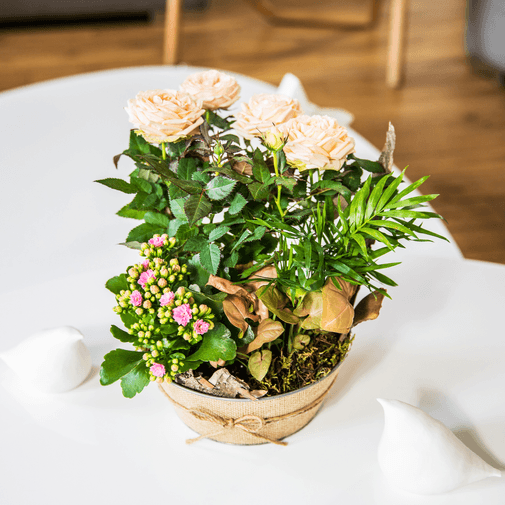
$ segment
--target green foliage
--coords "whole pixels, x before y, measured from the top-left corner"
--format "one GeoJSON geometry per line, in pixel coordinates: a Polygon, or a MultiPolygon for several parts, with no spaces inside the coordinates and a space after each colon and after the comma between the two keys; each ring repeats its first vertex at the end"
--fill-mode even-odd
{"type": "Polygon", "coordinates": [[[103,385],[108,385],[115,382],[132,371],[138,364],[143,364],[145,368],[145,363],[142,358],[142,352],[130,351],[122,349],[117,349],[110,352],[104,356],[104,361],[100,370],[100,383],[103,385]]]}
{"type": "MultiPolygon", "coordinates": [[[[319,300],[327,290],[329,279],[359,285],[388,297],[384,287],[397,285],[383,272],[398,263],[381,261],[382,256],[410,242],[443,237],[423,228],[422,221],[441,217],[424,207],[438,195],[411,196],[425,182],[426,176],[409,185],[403,184],[404,171],[399,177],[389,173],[381,163],[349,155],[340,170],[301,170],[289,165],[282,150],[273,153],[264,147],[252,148],[250,142],[229,133],[233,120],[207,110],[200,134],[156,147],[132,130],[128,149],[114,159],[116,166],[121,155],[131,158],[136,165],[128,180],[108,178],[96,182],[134,197],[117,212],[119,216],[143,221],[128,233],[126,244],[138,249],[155,234],[176,238],[173,255],[186,265],[188,278],[177,282],[172,289],[191,287],[195,304],[209,307],[215,316],[214,325],[197,344],[178,334],[179,326],[167,317],[158,327],[164,347],[181,372],[207,361],[235,360],[237,345],[255,347],[248,361],[249,371],[260,382],[269,372],[274,347],[283,345],[291,352],[303,352],[312,337],[298,330],[321,331],[323,318],[331,320],[333,328],[344,323],[319,300]],[[224,314],[223,301],[228,294],[208,285],[210,275],[253,289],[268,311],[277,337],[272,341],[272,331],[261,325],[250,302],[244,302],[243,328],[234,327],[224,314]],[[275,266],[276,279],[253,279],[264,268],[275,266]]],[[[131,398],[149,384],[149,371],[141,352],[117,350],[107,355],[101,372],[101,383],[108,384],[120,379],[124,395],[131,398]]],[[[129,332],[112,325],[111,332],[115,338],[143,350],[144,342],[129,334],[136,324],[152,326],[158,314],[118,307],[117,311],[129,332]]],[[[136,280],[123,274],[108,281],[106,287],[118,297],[136,280]]],[[[178,279],[178,270],[172,276],[178,279]]]]}
{"type": "Polygon", "coordinates": [[[219,322],[213,329],[208,331],[199,348],[196,352],[188,357],[188,360],[193,361],[218,361],[222,359],[226,361],[234,359],[236,351],[236,344],[231,337],[231,331],[219,322]]]}

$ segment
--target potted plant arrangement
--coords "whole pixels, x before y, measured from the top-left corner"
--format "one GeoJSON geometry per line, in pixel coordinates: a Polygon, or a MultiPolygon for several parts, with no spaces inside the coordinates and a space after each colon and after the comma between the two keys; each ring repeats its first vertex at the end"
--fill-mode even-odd
{"type": "Polygon", "coordinates": [[[227,109],[239,99],[240,87],[233,77],[214,70],[190,75],[179,91],[157,90],[142,92],[128,102],[127,112],[135,127],[131,132],[129,148],[122,153],[136,163],[128,181],[112,178],[96,181],[109,187],[135,196],[117,215],[144,221],[129,232],[125,245],[139,251],[141,259],[105,285],[117,297],[115,309],[127,330],[112,325],[111,334],[121,342],[133,344],[134,350],[118,349],[106,354],[99,376],[103,386],[120,380],[124,396],[131,398],[151,382],[157,382],[182,419],[201,437],[239,444],[277,443],[309,422],[320,406],[351,346],[353,326],[378,316],[387,287],[396,283],[382,272],[398,263],[379,263],[383,256],[408,242],[439,236],[421,227],[421,220],[441,217],[421,207],[438,195],[411,196],[427,177],[401,188],[403,173],[397,177],[391,172],[394,131],[390,126],[385,149],[378,161],[363,160],[354,156],[354,139],[330,116],[304,116],[297,100],[278,95],[255,95],[234,114],[227,109]],[[362,286],[370,292],[364,296],[358,292],[362,286]]]}

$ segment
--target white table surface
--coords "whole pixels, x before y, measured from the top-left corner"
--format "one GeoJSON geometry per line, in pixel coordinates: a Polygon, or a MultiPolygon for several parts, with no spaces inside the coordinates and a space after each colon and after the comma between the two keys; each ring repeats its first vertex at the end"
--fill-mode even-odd
{"type": "MultiPolygon", "coordinates": [[[[194,67],[141,67],[82,75],[34,85],[0,94],[1,135],[0,140],[0,256],[2,262],[0,351],[11,347],[39,329],[71,324],[82,331],[93,358],[94,373],[79,389],[59,395],[40,395],[22,385],[4,364],[0,362],[0,450],[0,504],[128,504],[142,501],[187,504],[277,503],[360,504],[505,504],[505,479],[489,479],[448,494],[434,497],[416,497],[391,490],[379,471],[375,454],[384,419],[376,397],[399,399],[417,405],[444,422],[487,461],[502,468],[505,461],[505,368],[505,341],[501,313],[504,302],[505,266],[463,260],[455,243],[414,244],[391,259],[404,261],[390,275],[401,285],[391,291],[393,301],[386,300],[380,319],[359,326],[354,347],[323,410],[305,429],[290,438],[288,448],[273,446],[239,447],[204,441],[188,447],[183,441],[192,435],[154,386],[132,400],[123,399],[118,384],[101,388],[97,373],[103,355],[116,345],[107,328],[118,319],[112,311],[113,300],[102,284],[136,258],[136,253],[118,245],[135,223],[114,214],[130,197],[93,183],[93,179],[128,176],[131,166],[123,159],[116,175],[111,157],[127,147],[129,126],[123,107],[140,89],[176,88],[194,67]]],[[[275,87],[240,75],[244,101],[256,92],[275,92],[275,87]]],[[[377,159],[378,151],[354,131],[358,156],[377,159]]],[[[441,223],[433,223],[430,229],[449,235],[441,223]]]]}

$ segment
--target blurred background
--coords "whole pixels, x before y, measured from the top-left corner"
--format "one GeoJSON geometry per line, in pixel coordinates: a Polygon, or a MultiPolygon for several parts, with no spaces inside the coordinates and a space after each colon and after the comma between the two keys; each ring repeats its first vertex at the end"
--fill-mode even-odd
{"type": "MultiPolygon", "coordinates": [[[[238,72],[277,85],[285,73],[292,72],[300,78],[311,101],[321,106],[345,108],[355,115],[353,127],[381,150],[389,120],[397,130],[396,165],[401,168],[409,165],[408,176],[412,181],[426,174],[432,175],[423,187],[425,192],[440,194],[433,207],[447,219],[447,225],[466,258],[505,263],[505,91],[502,85],[505,70],[505,2],[500,0],[446,0],[442,2],[410,0],[405,18],[404,79],[396,90],[386,84],[391,13],[398,9],[398,0],[320,0],[275,0],[276,16],[294,18],[292,22],[273,22],[269,4],[252,0],[186,0],[183,4],[180,25],[178,63],[238,72]],[[502,41],[492,39],[498,32],[502,41]]],[[[163,64],[166,26],[163,0],[3,0],[0,12],[0,91],[59,77],[122,67],[163,64]]]]}

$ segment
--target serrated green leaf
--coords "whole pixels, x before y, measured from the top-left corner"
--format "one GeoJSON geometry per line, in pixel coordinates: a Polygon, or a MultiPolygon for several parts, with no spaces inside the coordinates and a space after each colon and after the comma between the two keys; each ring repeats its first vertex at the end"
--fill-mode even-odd
{"type": "Polygon", "coordinates": [[[121,290],[128,290],[129,288],[126,275],[121,273],[119,276],[116,276],[110,279],[106,282],[105,287],[110,291],[115,294],[119,294],[121,290]]]}
{"type": "Polygon", "coordinates": [[[131,183],[134,187],[138,188],[139,191],[142,191],[148,194],[152,193],[153,189],[152,184],[150,183],[146,180],[142,178],[134,177],[130,177],[131,183]]]}
{"type": "Polygon", "coordinates": [[[250,242],[261,239],[265,233],[266,229],[266,227],[262,226],[258,226],[254,231],[252,235],[249,236],[244,239],[244,242],[250,242]]]}
{"type": "Polygon", "coordinates": [[[199,232],[197,227],[190,227],[187,223],[183,223],[185,224],[180,225],[175,236],[178,240],[182,242],[192,237],[197,236],[199,232]]]}
{"type": "Polygon", "coordinates": [[[187,181],[191,181],[193,175],[196,171],[198,166],[198,160],[195,158],[181,158],[179,162],[177,170],[177,175],[182,179],[187,181]]]}
{"type": "Polygon", "coordinates": [[[350,191],[354,192],[358,190],[361,182],[362,170],[360,167],[353,167],[350,172],[343,177],[342,180],[343,185],[347,187],[350,191]]]}
{"type": "Polygon", "coordinates": [[[207,238],[200,236],[197,236],[189,238],[184,246],[184,251],[197,251],[199,252],[208,245],[208,241],[207,238]]]}
{"type": "Polygon", "coordinates": [[[230,205],[228,212],[230,215],[234,215],[239,213],[247,203],[247,201],[240,193],[236,193],[230,205]]]}
{"type": "Polygon", "coordinates": [[[248,185],[248,188],[252,196],[255,200],[262,200],[267,198],[269,194],[269,190],[268,186],[258,182],[254,182],[254,183],[248,185]]]}
{"type": "Polygon", "coordinates": [[[200,182],[205,185],[210,181],[210,176],[205,173],[201,172],[194,172],[192,175],[192,180],[200,182]]]}
{"type": "Polygon", "coordinates": [[[132,398],[143,390],[150,382],[150,377],[149,370],[146,365],[144,359],[139,364],[126,375],[121,378],[121,386],[123,394],[126,398],[132,398]]]}
{"type": "Polygon", "coordinates": [[[206,193],[209,198],[213,200],[221,200],[228,196],[232,191],[236,183],[236,181],[221,176],[217,176],[208,183],[206,187],[206,193]]]}
{"type": "Polygon", "coordinates": [[[219,226],[210,232],[209,236],[209,240],[212,242],[220,238],[230,231],[230,227],[228,226],[219,226]]]}
{"type": "Polygon", "coordinates": [[[330,193],[334,191],[342,195],[349,202],[351,197],[351,193],[348,188],[341,183],[337,181],[331,180],[323,180],[314,184],[312,191],[313,194],[321,194],[330,193]]]}
{"type": "Polygon", "coordinates": [[[170,208],[172,213],[176,219],[184,223],[188,223],[188,220],[184,210],[184,206],[186,199],[182,198],[178,198],[170,200],[170,208]]]}
{"type": "Polygon", "coordinates": [[[127,242],[131,242],[135,241],[142,242],[147,242],[153,235],[157,234],[161,234],[165,232],[165,228],[160,226],[147,223],[143,223],[130,231],[127,238],[127,242]]]}
{"type": "Polygon", "coordinates": [[[110,329],[111,333],[114,337],[115,338],[122,342],[127,343],[134,343],[137,338],[137,337],[128,333],[114,325],[112,325],[110,329]]]}
{"type": "Polygon", "coordinates": [[[144,218],[146,222],[147,223],[159,226],[165,228],[167,228],[169,224],[170,220],[166,214],[161,214],[163,213],[148,211],[150,212],[146,212],[144,218]]]}
{"type": "Polygon", "coordinates": [[[244,184],[249,184],[253,182],[253,179],[247,176],[240,174],[236,172],[230,167],[226,165],[222,167],[213,167],[205,169],[203,172],[215,172],[220,173],[226,176],[231,179],[235,180],[244,184]]]}
{"type": "Polygon", "coordinates": [[[208,244],[207,242],[200,252],[200,262],[204,269],[213,275],[217,275],[217,270],[219,266],[221,254],[219,248],[215,243],[208,244]]]}
{"type": "Polygon", "coordinates": [[[239,257],[239,255],[237,251],[233,251],[230,256],[227,257],[224,261],[224,265],[227,267],[231,268],[235,267],[238,261],[239,257]]]}
{"type": "Polygon", "coordinates": [[[293,191],[295,185],[297,184],[297,180],[292,178],[286,177],[281,177],[275,177],[273,178],[276,185],[281,185],[283,186],[291,192],[293,191]]]}
{"type": "Polygon", "coordinates": [[[121,179],[113,178],[107,178],[103,179],[94,181],[115,190],[120,191],[127,194],[132,194],[137,193],[137,188],[131,184],[121,179]]]}
{"type": "Polygon", "coordinates": [[[141,362],[145,364],[144,360],[142,358],[143,352],[131,351],[121,349],[117,349],[110,352],[104,356],[104,361],[101,366],[100,373],[100,383],[103,385],[107,385],[112,384],[135,368],[141,362]]]}
{"type": "Polygon", "coordinates": [[[184,204],[184,211],[188,220],[189,226],[191,227],[195,224],[201,219],[206,216],[210,213],[212,209],[212,205],[207,198],[203,192],[198,195],[193,195],[188,198],[184,204]]]}
{"type": "Polygon", "coordinates": [[[175,237],[179,229],[182,225],[186,223],[186,221],[183,221],[179,219],[171,219],[169,223],[167,231],[170,238],[171,237],[175,237]]]}
{"type": "Polygon", "coordinates": [[[253,174],[256,180],[261,183],[265,183],[269,181],[271,176],[270,171],[264,160],[262,152],[257,148],[254,153],[253,160],[253,174]]]}
{"type": "Polygon", "coordinates": [[[121,217],[130,218],[140,220],[144,219],[144,216],[146,211],[144,210],[131,209],[128,204],[118,211],[116,214],[121,217]]]}
{"type": "Polygon", "coordinates": [[[187,357],[187,360],[194,361],[194,360],[203,361],[218,361],[221,359],[227,361],[235,358],[237,345],[231,337],[231,333],[222,323],[217,323],[213,329],[208,331],[203,337],[203,339],[199,348],[195,353],[187,357]]]}

